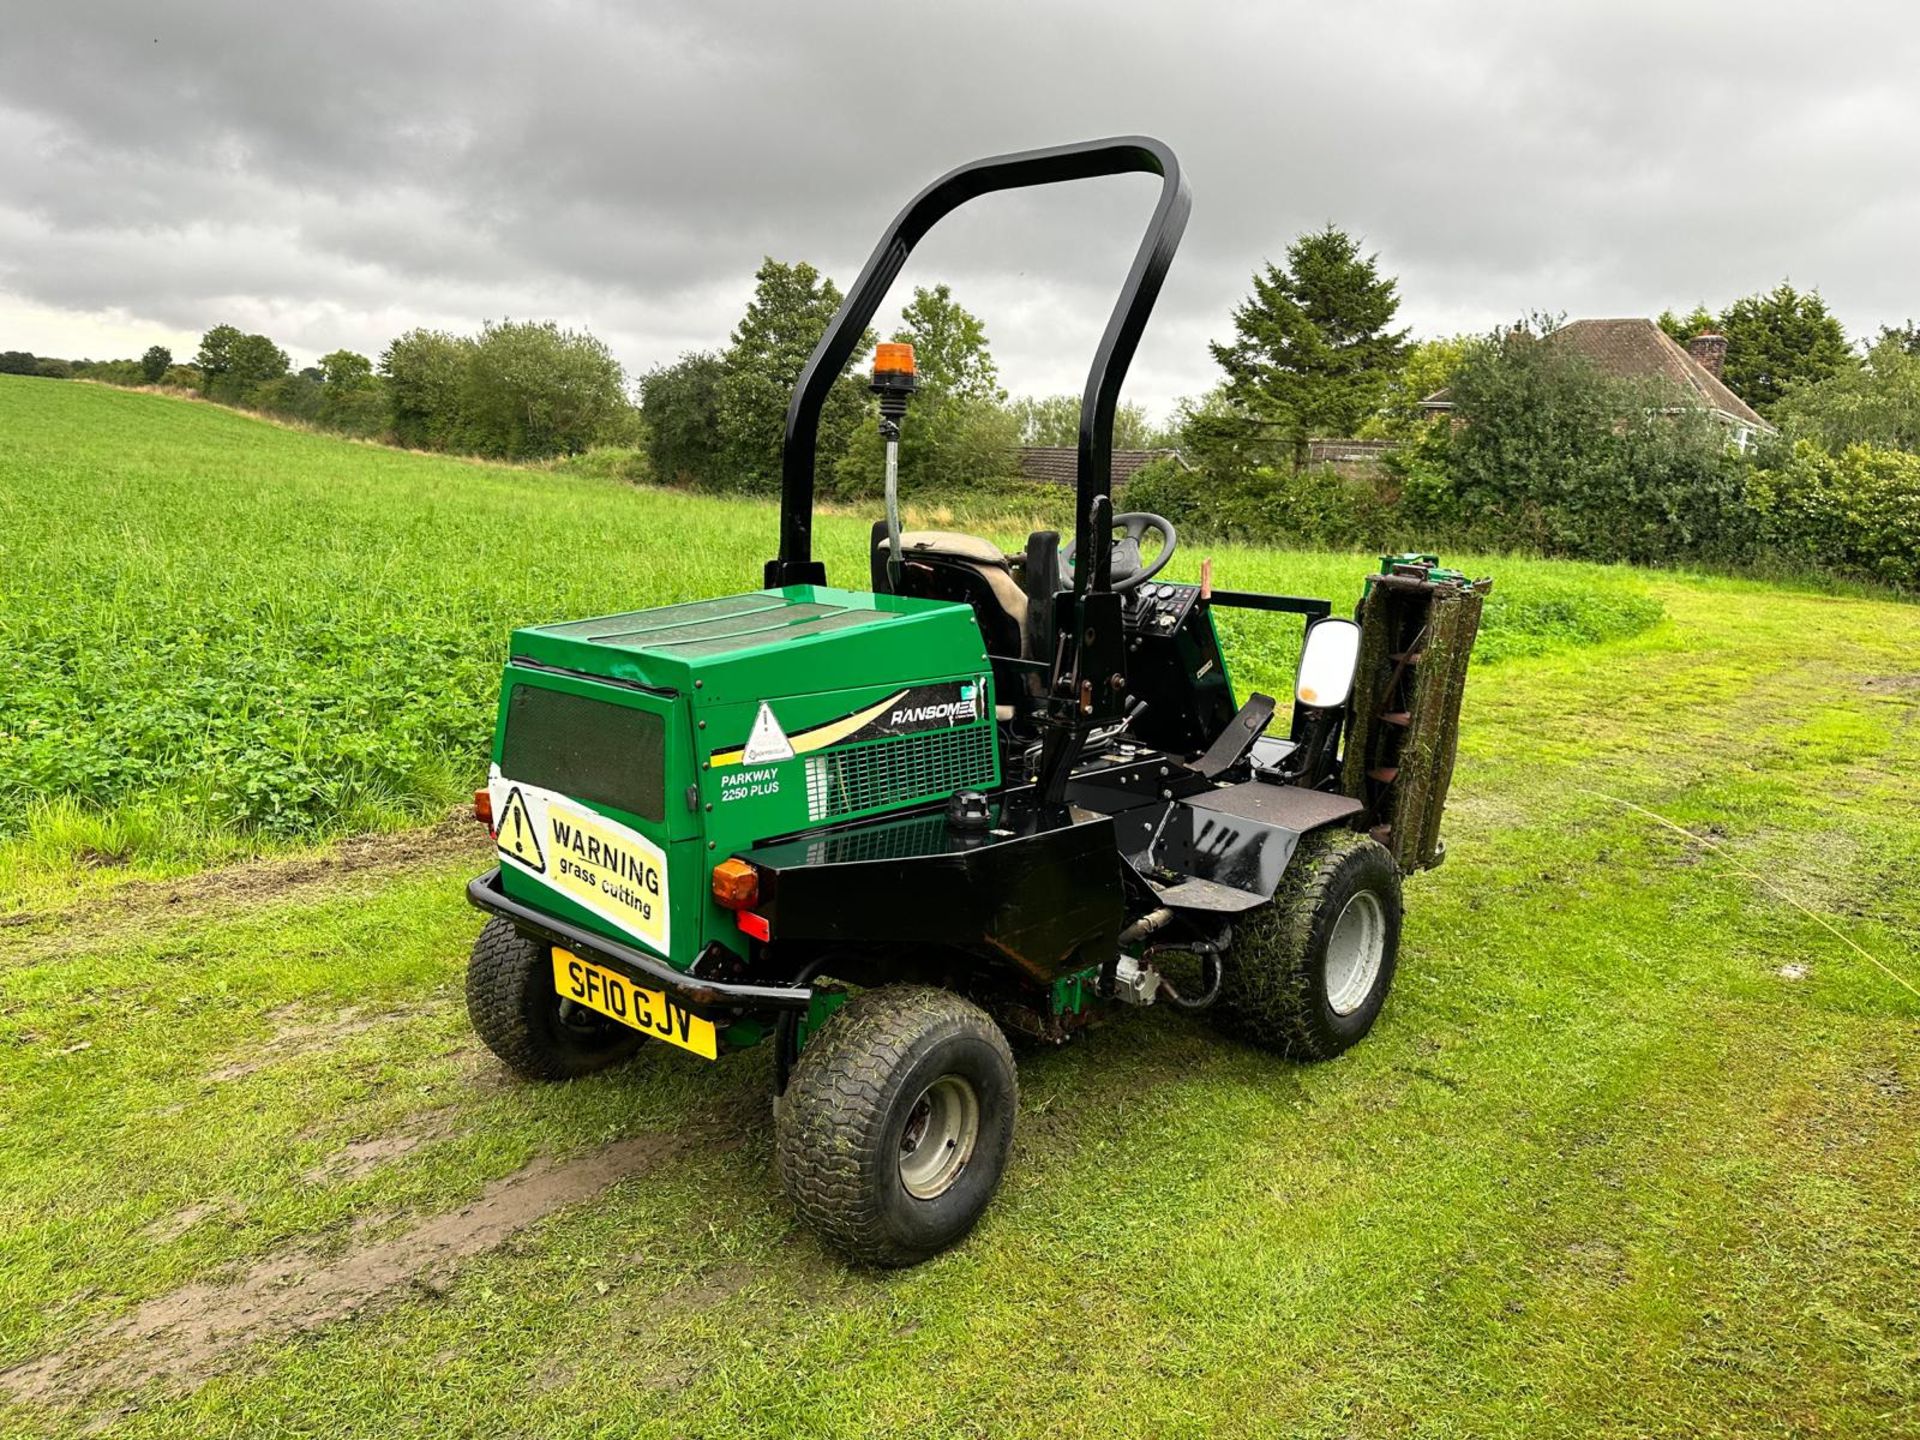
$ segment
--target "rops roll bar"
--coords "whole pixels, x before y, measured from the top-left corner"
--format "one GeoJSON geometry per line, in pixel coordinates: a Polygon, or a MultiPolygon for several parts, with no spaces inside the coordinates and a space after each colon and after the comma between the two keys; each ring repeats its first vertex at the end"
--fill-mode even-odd
{"type": "Polygon", "coordinates": [[[1192,203],[1175,154],[1164,142],[1132,135],[984,158],[958,167],[927,186],[906,205],[883,234],[801,374],[788,409],[784,439],[780,551],[766,566],[765,585],[825,582],[824,566],[811,557],[811,532],[816,451],[820,414],[831,388],[915,245],[945,216],[972,198],[998,191],[1134,172],[1158,174],[1163,181],[1159,198],[1093,359],[1081,406],[1077,461],[1076,555],[1096,557],[1093,565],[1076,567],[1076,591],[1109,588],[1110,545],[1094,535],[1093,503],[1110,489],[1112,432],[1119,391],[1185,226],[1192,203]]]}

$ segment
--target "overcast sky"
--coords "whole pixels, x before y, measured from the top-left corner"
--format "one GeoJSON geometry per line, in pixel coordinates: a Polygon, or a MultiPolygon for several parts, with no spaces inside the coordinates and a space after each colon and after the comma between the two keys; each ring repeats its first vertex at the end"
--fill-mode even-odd
{"type": "MultiPolygon", "coordinates": [[[[1127,392],[1157,413],[1216,379],[1204,342],[1223,333],[1252,271],[1302,229],[1333,221],[1359,235],[1401,285],[1403,318],[1420,336],[1481,329],[1536,309],[1582,315],[1646,315],[1703,299],[1711,306],[1786,279],[1821,291],[1854,336],[1920,313],[1920,5],[1889,3],[1418,3],[1414,0],[1214,7],[1143,3],[624,3],[97,3],[10,4],[0,74],[0,347],[102,359],[165,342],[184,358],[214,322],[267,331],[303,363],[341,345],[371,354],[415,324],[470,331],[484,318],[553,318],[603,336],[633,374],[692,348],[724,346],[762,254],[814,261],[845,286],[897,205],[937,172],[985,153],[1120,133],[1153,133],[1180,153],[1196,197],[1192,219],[1127,392]]],[[[976,202],[937,230],[911,260],[900,287],[943,280],[987,323],[1004,382],[1014,392],[1076,391],[1158,183],[1132,176],[976,202]]]]}

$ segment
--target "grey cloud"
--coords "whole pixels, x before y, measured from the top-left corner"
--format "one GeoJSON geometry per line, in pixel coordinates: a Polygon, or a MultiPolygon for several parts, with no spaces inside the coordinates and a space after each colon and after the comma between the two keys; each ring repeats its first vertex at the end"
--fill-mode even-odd
{"type": "MultiPolygon", "coordinates": [[[[1481,327],[1535,308],[1601,315],[1728,299],[1786,276],[1821,289],[1856,334],[1920,310],[1913,235],[1920,192],[1909,158],[1920,135],[1920,18],[1904,3],[1827,7],[1716,3],[1234,5],[1209,9],[1141,3],[927,6],[522,3],[160,7],[111,3],[34,7],[1,49],[0,292],[79,313],[111,307],[187,330],[239,313],[271,317],[297,354],[349,343],[369,351],[412,322],[470,327],[486,316],[547,314],[595,327],[635,370],[726,338],[761,254],[812,259],[846,284],[896,205],[939,169],[982,153],[1104,133],[1156,132],[1180,150],[1196,189],[1195,216],[1129,388],[1156,409],[1213,381],[1204,341],[1222,331],[1253,270],[1301,229],[1331,220],[1360,232],[1402,282],[1405,318],[1423,333],[1481,327]]],[[[1150,203],[1151,184],[1116,181],[982,202],[929,239],[904,281],[944,278],[988,321],[1007,382],[1016,389],[1074,389],[1150,203]]]]}

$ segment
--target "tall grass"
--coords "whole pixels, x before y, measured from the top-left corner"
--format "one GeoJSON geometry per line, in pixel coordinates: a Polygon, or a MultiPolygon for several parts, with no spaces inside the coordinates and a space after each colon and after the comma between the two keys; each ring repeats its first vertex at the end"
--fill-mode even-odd
{"type": "MultiPolygon", "coordinates": [[[[0,376],[0,745],[0,838],[47,858],[104,862],[221,854],[277,841],[404,824],[450,806],[481,777],[505,642],[514,626],[754,589],[776,537],[771,505],[636,488],[601,473],[517,469],[343,442],[160,396],[0,376]]],[[[1502,560],[1481,653],[1493,661],[1633,633],[1660,615],[1630,571],[1502,560]]],[[[1218,547],[1215,573],[1224,586],[1325,594],[1348,606],[1372,558],[1218,547]]],[[[978,529],[1016,549],[1033,523],[1063,523],[1065,497],[1043,492],[918,510],[915,522],[978,529]]],[[[1297,626],[1234,618],[1228,647],[1240,682],[1285,693],[1297,626]]],[[[821,515],[815,541],[836,580],[863,585],[869,517],[845,512],[821,515]]],[[[1177,558],[1171,574],[1197,574],[1198,548],[1177,558]]]]}

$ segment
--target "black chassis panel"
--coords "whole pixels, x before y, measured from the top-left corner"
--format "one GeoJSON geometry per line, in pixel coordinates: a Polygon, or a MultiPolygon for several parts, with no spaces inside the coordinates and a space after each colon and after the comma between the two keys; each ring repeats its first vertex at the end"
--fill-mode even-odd
{"type": "Polygon", "coordinates": [[[1125,917],[1125,885],[1113,819],[1075,806],[1041,807],[1025,789],[994,797],[995,823],[990,831],[967,833],[950,828],[943,811],[926,811],[843,827],[755,848],[742,855],[762,873],[759,912],[767,918],[773,945],[828,950],[917,946],[976,957],[988,969],[1013,970],[1036,984],[1115,957],[1125,917]]]}
{"type": "Polygon", "coordinates": [[[1314,830],[1351,820],[1361,812],[1359,803],[1345,797],[1256,780],[1209,789],[1190,797],[1130,808],[1115,817],[1117,841],[1128,864],[1154,890],[1159,903],[1181,909],[1233,915],[1271,900],[1301,838],[1314,830]]]}

